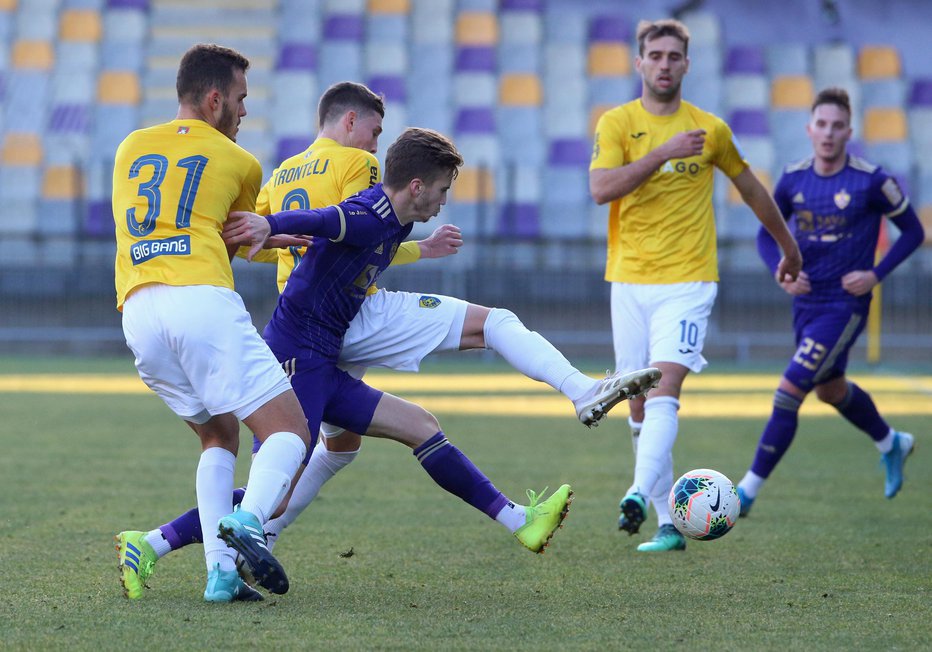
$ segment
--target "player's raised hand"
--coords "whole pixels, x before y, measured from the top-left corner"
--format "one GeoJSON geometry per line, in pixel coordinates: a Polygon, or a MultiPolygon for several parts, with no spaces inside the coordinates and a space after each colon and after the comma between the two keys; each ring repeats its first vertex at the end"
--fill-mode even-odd
{"type": "Polygon", "coordinates": [[[246,259],[251,261],[254,257],[264,246],[270,235],[270,226],[265,217],[253,213],[242,211],[235,211],[230,213],[223,227],[222,236],[224,241],[227,245],[250,246],[246,259]]]}
{"type": "Polygon", "coordinates": [[[841,280],[843,289],[853,296],[861,296],[870,292],[880,281],[872,270],[862,271],[864,270],[855,270],[844,275],[841,280]]]}
{"type": "Polygon", "coordinates": [[[455,225],[449,224],[444,224],[437,227],[430,236],[418,242],[421,252],[421,258],[440,258],[457,253],[463,242],[462,236],[460,228],[455,225]]]}
{"type": "Polygon", "coordinates": [[[811,292],[811,284],[807,273],[799,270],[798,275],[795,279],[777,280],[784,291],[793,296],[800,296],[811,292]]]}
{"type": "Polygon", "coordinates": [[[678,133],[671,138],[663,145],[665,157],[669,160],[687,158],[701,155],[704,147],[705,141],[706,131],[701,129],[697,129],[678,133]]]}

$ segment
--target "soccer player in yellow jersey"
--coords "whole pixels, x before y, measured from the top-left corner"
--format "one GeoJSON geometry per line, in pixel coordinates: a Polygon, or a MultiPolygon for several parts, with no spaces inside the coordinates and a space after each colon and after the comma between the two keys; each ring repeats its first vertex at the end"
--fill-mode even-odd
{"type": "MultiPolygon", "coordinates": [[[[284,497],[309,445],[310,437],[302,410],[280,365],[257,332],[233,284],[230,255],[220,233],[230,211],[253,209],[262,176],[258,161],[234,142],[245,111],[247,58],[227,47],[200,44],[189,49],[181,59],[177,76],[178,112],[174,121],[135,131],[120,144],[114,160],[112,205],[116,228],[115,286],[126,340],[142,380],[200,436],[202,451],[196,475],[196,490],[208,572],[205,601],[260,600],[261,595],[238,578],[231,546],[246,559],[260,584],[279,594],[287,591],[287,577],[266,547],[261,527],[284,497]],[[265,443],[251,466],[248,488],[238,511],[233,513],[232,496],[240,419],[265,443]]],[[[151,566],[139,540],[131,541],[121,534],[116,537],[126,597],[138,598],[151,566]]]]}
{"type": "Polygon", "coordinates": [[[610,203],[606,279],[611,285],[611,308],[616,368],[636,368],[649,363],[663,372],[661,382],[648,398],[630,402],[636,457],[634,481],[620,505],[619,527],[634,535],[646,517],[647,505],[652,500],[658,515],[659,530],[653,539],[638,546],[639,551],[684,550],[685,538],[672,526],[666,498],[673,482],[672,448],[678,431],[677,414],[682,383],[690,371],[699,372],[707,364],[701,353],[718,281],[715,224],[712,203],[714,166],[726,174],[783,252],[777,278],[796,279],[802,264],[799,250],[771,196],[747,166],[725,121],[681,99],[681,83],[689,68],[687,27],[674,19],[653,22],[641,21],[637,30],[639,53],[634,64],[642,79],[641,98],[607,111],[597,124],[590,174],[590,191],[597,204],[610,203]]]}

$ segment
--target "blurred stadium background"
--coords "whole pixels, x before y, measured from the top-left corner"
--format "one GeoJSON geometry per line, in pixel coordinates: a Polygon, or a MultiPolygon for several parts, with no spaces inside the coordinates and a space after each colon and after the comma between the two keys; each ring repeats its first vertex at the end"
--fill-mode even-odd
{"type": "MultiPolygon", "coordinates": [[[[855,104],[855,151],[899,175],[932,238],[932,63],[927,53],[932,3],[922,0],[784,0],[780,2],[624,0],[0,0],[0,352],[126,352],[112,291],[113,229],[109,198],[112,157],[116,146],[131,129],[173,119],[177,107],[173,80],[180,55],[195,42],[216,42],[237,48],[250,58],[248,112],[238,138],[269,174],[279,160],[305,147],[314,136],[317,97],[330,83],[347,79],[363,82],[384,95],[388,104],[380,155],[407,124],[434,128],[452,136],[468,160],[441,219],[462,226],[468,244],[457,257],[389,270],[382,285],[391,288],[452,294],[480,303],[507,306],[573,356],[612,358],[607,285],[602,281],[607,208],[593,205],[587,191],[591,131],[601,111],[637,96],[641,82],[633,70],[635,25],[640,18],[680,17],[691,29],[691,70],[684,84],[684,98],[729,120],[755,170],[771,185],[784,164],[809,154],[804,128],[813,94],[829,84],[846,87],[855,104]]],[[[769,278],[753,247],[758,222],[722,179],[716,192],[722,283],[707,348],[709,357],[742,363],[785,359],[791,344],[789,302],[769,278]]],[[[932,363],[932,247],[928,243],[886,282],[883,289],[883,361],[932,363]]],[[[236,261],[237,285],[259,324],[264,322],[274,305],[273,269],[236,261]]]]}

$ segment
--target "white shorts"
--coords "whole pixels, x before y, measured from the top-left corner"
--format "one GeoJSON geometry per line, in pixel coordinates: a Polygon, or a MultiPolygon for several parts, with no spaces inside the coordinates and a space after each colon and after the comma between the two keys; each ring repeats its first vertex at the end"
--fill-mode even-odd
{"type": "MultiPolygon", "coordinates": [[[[468,302],[460,299],[442,295],[380,290],[363,301],[360,311],[352,321],[345,335],[338,366],[355,378],[362,378],[369,367],[382,367],[402,371],[418,372],[421,361],[431,353],[459,349],[468,302]]],[[[325,437],[334,437],[343,430],[325,423],[320,428],[325,437]]]]}
{"type": "Polygon", "coordinates": [[[282,368],[257,331],[239,295],[230,289],[212,286],[174,286],[154,284],[137,289],[124,303],[122,323],[127,343],[135,356],[135,364],[142,380],[181,418],[196,423],[203,423],[213,416],[232,412],[241,421],[273,398],[292,389],[282,368]]]}
{"type": "Polygon", "coordinates": [[[674,362],[699,373],[708,363],[701,354],[707,332],[709,319],[717,293],[717,282],[689,282],[674,284],[639,284],[611,283],[611,312],[616,371],[642,368],[658,362],[674,362]]]}

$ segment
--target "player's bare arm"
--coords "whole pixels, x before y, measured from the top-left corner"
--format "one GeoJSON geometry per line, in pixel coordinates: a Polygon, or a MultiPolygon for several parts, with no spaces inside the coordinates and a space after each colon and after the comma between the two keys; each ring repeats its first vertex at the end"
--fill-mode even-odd
{"type": "Polygon", "coordinates": [[[783,256],[778,266],[776,277],[779,283],[788,280],[797,280],[802,267],[802,256],[796,242],[771,195],[748,167],[747,168],[736,177],[732,181],[746,204],[750,207],[764,227],[782,249],[783,256]]]}
{"type": "Polygon", "coordinates": [[[841,279],[843,289],[853,296],[862,296],[869,293],[879,282],[877,275],[873,270],[856,270],[847,273],[841,279]]]}
{"type": "Polygon", "coordinates": [[[644,183],[669,160],[688,158],[701,155],[705,142],[706,130],[697,129],[678,133],[663,144],[652,150],[642,158],[620,167],[608,169],[595,169],[590,171],[590,193],[596,203],[602,205],[625,196],[639,187],[644,183]]]}
{"type": "Polygon", "coordinates": [[[451,224],[444,224],[437,227],[430,236],[417,242],[420,249],[422,259],[435,258],[439,258],[458,253],[458,249],[462,246],[463,242],[461,231],[459,227],[451,224]]]}

